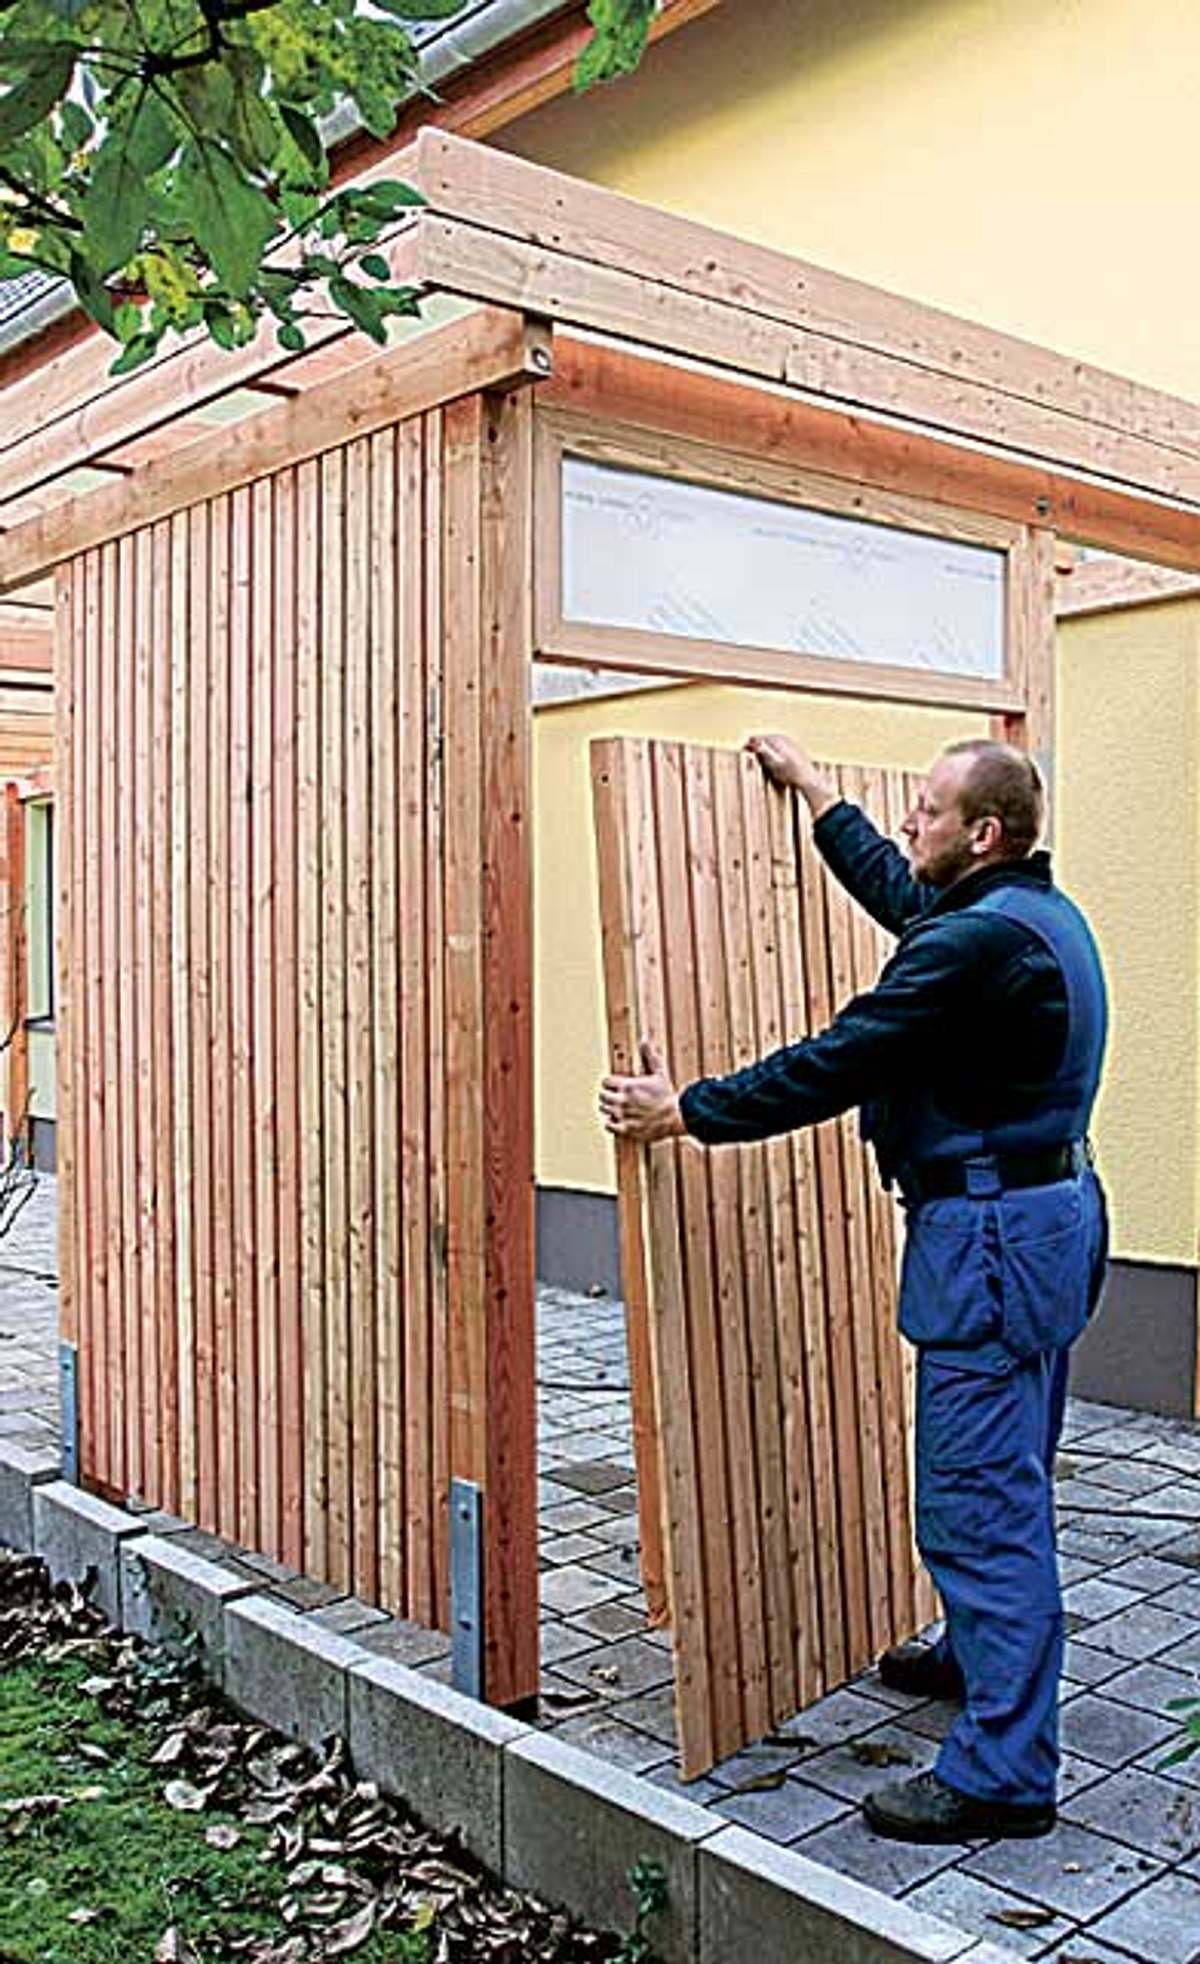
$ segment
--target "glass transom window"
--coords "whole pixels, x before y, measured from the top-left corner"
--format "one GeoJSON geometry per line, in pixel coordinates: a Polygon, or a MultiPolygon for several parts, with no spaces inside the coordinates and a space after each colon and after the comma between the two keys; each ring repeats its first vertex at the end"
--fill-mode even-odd
{"type": "Polygon", "coordinates": [[[1002,550],[602,463],[568,453],[563,456],[563,618],[568,621],[734,645],[990,679],[1003,675],[1006,555],[1002,550]]]}

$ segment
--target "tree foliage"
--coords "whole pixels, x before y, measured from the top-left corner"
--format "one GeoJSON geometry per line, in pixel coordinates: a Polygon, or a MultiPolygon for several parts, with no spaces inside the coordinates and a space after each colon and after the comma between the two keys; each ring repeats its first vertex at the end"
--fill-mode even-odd
{"type": "MultiPolygon", "coordinates": [[[[420,86],[419,57],[409,29],[416,23],[451,18],[466,0],[0,0],[0,282],[37,268],[68,279],[85,311],[120,344],[113,372],[131,370],[153,354],[166,334],[199,329],[225,349],[251,341],[269,316],[285,349],[303,349],[306,321],[338,313],[382,344],[390,316],[416,313],[417,293],[392,280],[386,238],[421,195],[398,180],[332,189],[322,122],[347,101],[370,134],[385,139],[395,127],[397,105],[420,86]]],[[[591,0],[594,35],[579,67],[583,86],[636,67],[656,0],[591,0]]]]}

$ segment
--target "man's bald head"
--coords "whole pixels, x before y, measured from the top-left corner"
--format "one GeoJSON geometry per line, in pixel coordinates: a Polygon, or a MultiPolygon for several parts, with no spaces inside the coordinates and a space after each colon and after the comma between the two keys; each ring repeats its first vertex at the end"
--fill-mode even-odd
{"type": "Polygon", "coordinates": [[[1040,773],[1030,754],[1011,745],[988,739],[975,739],[952,744],[941,754],[948,758],[963,758],[964,766],[958,788],[959,810],[967,823],[992,816],[1002,827],[1002,857],[1024,859],[1035,847],[1041,834],[1045,816],[1045,791],[1040,773]]]}

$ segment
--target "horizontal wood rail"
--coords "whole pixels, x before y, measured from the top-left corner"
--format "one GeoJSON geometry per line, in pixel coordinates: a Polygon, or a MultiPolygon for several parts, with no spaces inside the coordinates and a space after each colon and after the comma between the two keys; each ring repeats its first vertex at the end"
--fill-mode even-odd
{"type": "Polygon", "coordinates": [[[73,556],[195,504],[232,491],[277,470],[431,408],[449,397],[536,380],[552,370],[549,330],[511,311],[485,307],[450,323],[258,415],[146,466],[133,480],[41,515],[0,540],[0,591],[12,590],[73,556]]]}
{"type": "Polygon", "coordinates": [[[422,218],[430,280],[481,297],[523,302],[536,311],[793,384],[798,387],[1169,496],[1200,500],[1200,409],[1184,400],[794,258],[437,130],[426,129],[416,138],[414,176],[431,209],[422,218]]]}

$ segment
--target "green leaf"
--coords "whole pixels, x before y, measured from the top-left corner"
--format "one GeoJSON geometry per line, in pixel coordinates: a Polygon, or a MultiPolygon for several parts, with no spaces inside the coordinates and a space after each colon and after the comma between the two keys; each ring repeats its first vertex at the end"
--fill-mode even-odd
{"type": "Polygon", "coordinates": [[[133,302],[124,302],[115,308],[114,319],[114,329],[117,336],[123,343],[127,343],[141,330],[142,310],[133,302]]]}
{"type": "Polygon", "coordinates": [[[391,270],[388,260],[382,254],[370,253],[363,256],[359,262],[361,270],[376,280],[387,281],[391,276],[391,270]]]}
{"type": "Polygon", "coordinates": [[[81,103],[71,100],[63,104],[60,113],[60,123],[63,144],[71,152],[77,151],[89,143],[94,133],[94,122],[81,103]]]}
{"type": "Polygon", "coordinates": [[[384,311],[377,294],[352,284],[339,275],[329,281],[329,294],[333,303],[373,340],[382,345],[386,344],[386,330],[384,324],[384,311]]]}
{"type": "Polygon", "coordinates": [[[287,131],[306,162],[318,175],[323,171],[325,160],[324,148],[319,133],[310,119],[288,103],[280,103],[279,113],[287,131]]]}
{"type": "Polygon", "coordinates": [[[160,334],[144,332],[138,334],[129,341],[110,367],[109,373],[113,375],[125,374],[140,366],[155,353],[159,344],[160,334]]]}
{"type": "Polygon", "coordinates": [[[116,334],[113,299],[94,267],[82,254],[76,251],[71,253],[69,264],[70,276],[78,298],[86,313],[100,326],[108,332],[116,334]]]}
{"type": "MultiPolygon", "coordinates": [[[[157,155],[165,134],[161,126],[149,130],[143,126],[140,112],[135,114],[128,125],[113,127],[99,150],[81,206],[88,257],[101,276],[124,266],[138,248],[148,209],[147,165],[145,158],[157,155]]],[[[167,153],[173,145],[173,137],[166,131],[167,153]]]]}
{"type": "Polygon", "coordinates": [[[238,345],[238,337],[233,318],[228,308],[219,303],[210,303],[204,306],[204,321],[212,340],[223,349],[231,351],[238,345]]]}
{"type": "Polygon", "coordinates": [[[0,101],[0,145],[7,145],[41,123],[69,88],[78,51],[74,44],[66,42],[52,42],[45,44],[34,65],[24,71],[22,78],[13,82],[0,101]]]}
{"type": "Polygon", "coordinates": [[[196,243],[210,259],[222,283],[238,296],[245,297],[250,292],[266,245],[279,224],[275,209],[263,193],[248,180],[228,153],[206,138],[186,144],[175,178],[176,203],[188,214],[196,243]]]}
{"type": "Polygon", "coordinates": [[[302,352],[307,346],[303,331],[295,323],[285,322],[278,328],[277,337],[280,346],[289,352],[302,352]]]}
{"type": "Polygon", "coordinates": [[[398,19],[418,22],[448,19],[462,11],[466,0],[372,0],[375,6],[398,19]]]}

